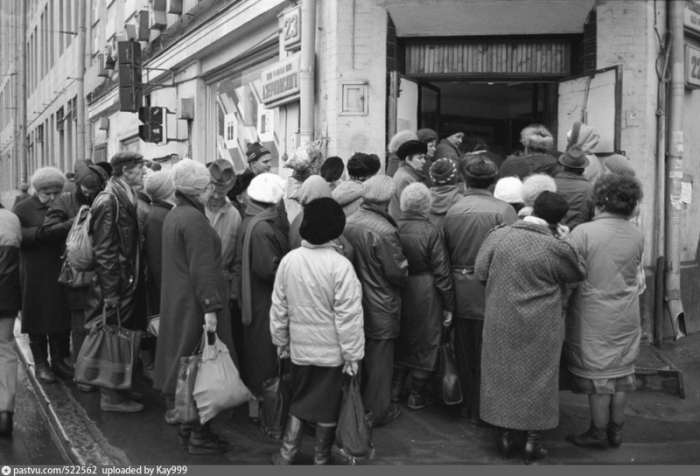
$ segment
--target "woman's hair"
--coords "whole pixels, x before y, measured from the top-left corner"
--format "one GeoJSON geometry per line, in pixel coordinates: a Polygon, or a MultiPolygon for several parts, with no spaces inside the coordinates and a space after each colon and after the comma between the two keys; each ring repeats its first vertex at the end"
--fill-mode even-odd
{"type": "Polygon", "coordinates": [[[604,211],[625,216],[630,216],[643,196],[642,187],[641,183],[635,177],[610,173],[604,175],[597,180],[594,186],[594,200],[597,207],[604,211]]]}

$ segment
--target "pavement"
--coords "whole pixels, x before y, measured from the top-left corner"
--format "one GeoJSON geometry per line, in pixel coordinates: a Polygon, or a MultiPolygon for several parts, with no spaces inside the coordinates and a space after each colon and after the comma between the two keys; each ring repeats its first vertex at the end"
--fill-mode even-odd
{"type": "MultiPolygon", "coordinates": [[[[140,376],[135,379],[134,390],[144,394],[145,411],[132,414],[105,413],[99,409],[99,392],[86,394],[79,391],[72,381],[61,381],[55,384],[42,384],[34,376],[34,367],[26,336],[17,335],[17,344],[23,366],[56,442],[66,462],[77,464],[120,465],[270,465],[270,456],[279,449],[280,441],[269,439],[247,418],[247,405],[222,413],[213,420],[213,429],[230,443],[230,450],[224,454],[191,456],[177,441],[177,426],[168,425],[164,420],[165,402],[149,381],[140,376]]],[[[629,400],[623,445],[619,449],[599,450],[578,448],[565,441],[566,434],[586,431],[589,423],[587,396],[560,392],[560,427],[543,434],[543,442],[550,454],[537,465],[700,464],[700,333],[673,342],[665,343],[661,353],[647,349],[644,354],[661,362],[660,366],[683,373],[683,399],[674,385],[644,385],[649,389],[632,393],[629,400]]],[[[495,450],[496,429],[472,426],[469,420],[460,417],[457,407],[434,406],[418,411],[408,410],[404,402],[402,416],[385,427],[374,429],[373,437],[376,453],[375,458],[359,463],[367,465],[520,465],[520,456],[515,456],[505,463],[495,450]]],[[[30,455],[34,453],[21,449],[27,438],[25,425],[19,425],[12,444],[16,446],[15,454],[30,455]]],[[[298,463],[311,465],[313,456],[313,437],[306,436],[298,463]]],[[[32,456],[22,463],[41,464],[32,456]]],[[[26,409],[21,404],[18,409],[18,419],[26,409]]]]}

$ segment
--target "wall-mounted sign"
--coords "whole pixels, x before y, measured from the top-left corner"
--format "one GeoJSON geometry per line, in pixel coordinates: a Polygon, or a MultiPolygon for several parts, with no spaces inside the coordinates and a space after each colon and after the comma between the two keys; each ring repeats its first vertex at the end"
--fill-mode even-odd
{"type": "Polygon", "coordinates": [[[237,126],[238,122],[235,113],[230,113],[224,115],[224,141],[227,149],[233,149],[237,147],[237,126]]]}
{"type": "Polygon", "coordinates": [[[274,107],[294,101],[298,99],[300,91],[299,75],[300,69],[300,57],[298,53],[285,59],[266,69],[262,73],[262,100],[266,107],[274,107]]]}
{"type": "Polygon", "coordinates": [[[697,35],[700,35],[700,2],[691,0],[686,0],[684,12],[684,26],[686,30],[697,35]]]}
{"type": "Polygon", "coordinates": [[[271,109],[259,108],[258,113],[258,118],[257,131],[258,137],[260,142],[270,142],[274,140],[274,130],[273,128],[274,110],[271,109]]]}
{"type": "Polygon", "coordinates": [[[291,51],[299,49],[301,45],[301,10],[300,6],[298,6],[284,13],[283,20],[282,39],[282,43],[286,51],[291,51]]]}
{"type": "Polygon", "coordinates": [[[700,88],[700,49],[691,46],[686,44],[685,64],[686,80],[686,85],[693,88],[700,88]]]}

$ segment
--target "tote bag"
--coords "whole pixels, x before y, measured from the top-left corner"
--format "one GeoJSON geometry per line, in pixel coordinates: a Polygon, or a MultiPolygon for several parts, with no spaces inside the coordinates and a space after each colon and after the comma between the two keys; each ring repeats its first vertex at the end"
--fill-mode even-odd
{"type": "Polygon", "coordinates": [[[441,402],[447,405],[452,405],[461,403],[463,399],[454,352],[450,338],[451,334],[449,330],[444,328],[442,332],[442,342],[438,351],[438,358],[437,369],[435,373],[435,388],[441,402]]]}

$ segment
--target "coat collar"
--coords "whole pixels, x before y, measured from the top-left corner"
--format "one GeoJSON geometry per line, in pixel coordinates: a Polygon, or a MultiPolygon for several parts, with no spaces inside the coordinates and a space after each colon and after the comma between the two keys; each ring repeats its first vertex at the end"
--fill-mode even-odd
{"type": "Polygon", "coordinates": [[[178,191],[177,190],[175,194],[178,201],[178,206],[192,206],[204,215],[205,215],[205,210],[203,205],[194,199],[178,191]]]}
{"type": "Polygon", "coordinates": [[[152,205],[156,206],[167,209],[167,210],[171,210],[174,206],[173,204],[165,201],[158,200],[154,200],[152,205]]]}
{"type": "Polygon", "coordinates": [[[475,195],[492,197],[493,195],[489,190],[485,189],[484,189],[467,188],[467,192],[466,190],[465,196],[475,195]]]}
{"type": "Polygon", "coordinates": [[[312,244],[302,238],[301,245],[302,247],[312,249],[319,249],[328,248],[333,250],[342,252],[342,248],[336,244],[334,240],[318,245],[312,244]]]}
{"type": "Polygon", "coordinates": [[[428,210],[424,213],[420,213],[412,211],[406,211],[401,213],[399,221],[429,221],[428,214],[428,210]]]}
{"type": "Polygon", "coordinates": [[[420,182],[422,182],[425,180],[425,176],[422,172],[415,169],[409,165],[402,161],[399,165],[398,168],[404,170],[415,179],[420,182]]]}
{"type": "Polygon", "coordinates": [[[603,219],[617,219],[627,221],[629,221],[629,218],[624,216],[624,215],[607,212],[603,211],[596,215],[593,219],[593,221],[603,219]]]}
{"type": "Polygon", "coordinates": [[[562,171],[556,175],[556,178],[562,178],[566,179],[583,181],[588,182],[588,179],[583,175],[576,174],[565,170],[562,171]]]}
{"type": "Polygon", "coordinates": [[[548,226],[536,223],[530,221],[520,220],[512,225],[512,227],[521,229],[525,229],[545,235],[549,236],[553,236],[552,232],[548,226]]]}
{"type": "Polygon", "coordinates": [[[41,202],[36,192],[35,194],[31,195],[29,199],[30,204],[37,210],[49,209],[49,205],[41,202]]]}
{"type": "Polygon", "coordinates": [[[388,211],[384,210],[381,206],[370,202],[363,201],[363,202],[360,206],[360,208],[372,213],[379,215],[388,221],[396,228],[399,228],[395,221],[388,213],[388,211]]]}

